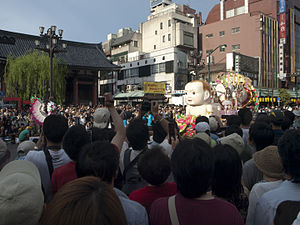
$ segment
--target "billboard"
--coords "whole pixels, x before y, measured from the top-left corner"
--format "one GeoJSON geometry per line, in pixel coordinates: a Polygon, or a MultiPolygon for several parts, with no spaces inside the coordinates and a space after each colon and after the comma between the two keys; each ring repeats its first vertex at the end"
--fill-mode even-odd
{"type": "Polygon", "coordinates": [[[286,11],[286,0],[279,0],[280,10],[280,14],[283,13],[287,12],[286,11]]]}
{"type": "Polygon", "coordinates": [[[281,14],[280,15],[280,39],[285,39],[286,35],[286,15],[287,14],[283,13],[281,14]]]}
{"type": "Polygon", "coordinates": [[[144,82],[144,93],[147,94],[166,94],[166,85],[165,83],[153,82],[144,82]]]}

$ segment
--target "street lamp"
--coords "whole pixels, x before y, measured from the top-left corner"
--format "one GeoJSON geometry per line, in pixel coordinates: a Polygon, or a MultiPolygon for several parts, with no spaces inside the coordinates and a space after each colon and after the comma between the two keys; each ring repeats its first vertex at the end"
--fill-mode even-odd
{"type": "Polygon", "coordinates": [[[66,43],[62,43],[62,49],[58,49],[58,43],[62,38],[63,31],[62,29],[58,29],[58,36],[56,33],[56,26],[52,25],[51,27],[46,30],[48,31],[44,33],[45,28],[41,26],[39,27],[40,35],[42,38],[46,39],[46,43],[44,48],[40,47],[41,43],[40,44],[40,40],[35,40],[36,49],[49,53],[49,57],[50,73],[50,94],[49,99],[53,99],[53,59],[54,53],[65,52],[66,52],[66,47],[67,47],[66,43]]]}
{"type": "Polygon", "coordinates": [[[210,72],[210,57],[212,54],[213,53],[218,49],[220,48],[221,49],[225,48],[228,46],[225,44],[221,44],[223,45],[220,45],[210,52],[208,54],[208,83],[212,82],[211,81],[210,72]]]}

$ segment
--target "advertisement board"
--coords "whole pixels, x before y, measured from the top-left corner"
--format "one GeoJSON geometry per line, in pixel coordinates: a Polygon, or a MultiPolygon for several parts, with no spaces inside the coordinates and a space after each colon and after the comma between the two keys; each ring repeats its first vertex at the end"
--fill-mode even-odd
{"type": "Polygon", "coordinates": [[[165,83],[153,82],[144,82],[144,93],[147,94],[166,94],[166,85],[165,83]]]}
{"type": "Polygon", "coordinates": [[[287,14],[283,13],[281,14],[280,15],[280,39],[285,39],[286,35],[286,15],[287,14]]]}
{"type": "Polygon", "coordinates": [[[280,10],[280,14],[283,13],[287,12],[286,11],[286,0],[279,0],[280,10]]]}

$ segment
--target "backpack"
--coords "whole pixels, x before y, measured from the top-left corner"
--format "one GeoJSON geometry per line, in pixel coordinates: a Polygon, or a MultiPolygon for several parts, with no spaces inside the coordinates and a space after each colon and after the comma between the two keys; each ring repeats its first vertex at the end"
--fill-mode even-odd
{"type": "Polygon", "coordinates": [[[146,186],[146,182],[143,180],[137,169],[137,164],[138,160],[141,156],[148,148],[144,149],[139,155],[134,158],[134,160],[130,161],[130,156],[132,152],[132,151],[131,147],[125,151],[124,155],[123,164],[124,162],[123,180],[123,184],[122,191],[126,194],[128,195],[133,191],[143,187],[146,186]]]}

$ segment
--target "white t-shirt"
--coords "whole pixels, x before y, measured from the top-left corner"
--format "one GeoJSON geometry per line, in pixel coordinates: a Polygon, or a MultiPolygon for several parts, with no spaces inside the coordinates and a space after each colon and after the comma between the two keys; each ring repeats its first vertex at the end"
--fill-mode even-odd
{"type": "MultiPolygon", "coordinates": [[[[41,178],[42,183],[46,196],[46,202],[49,202],[51,198],[51,179],[49,173],[48,167],[45,155],[43,151],[29,151],[25,158],[25,160],[27,160],[35,164],[39,171],[41,178]]],[[[52,158],[53,168],[54,170],[59,167],[71,162],[71,160],[68,156],[63,149],[61,149],[57,151],[53,151],[49,149],[49,152],[52,158]]]]}

